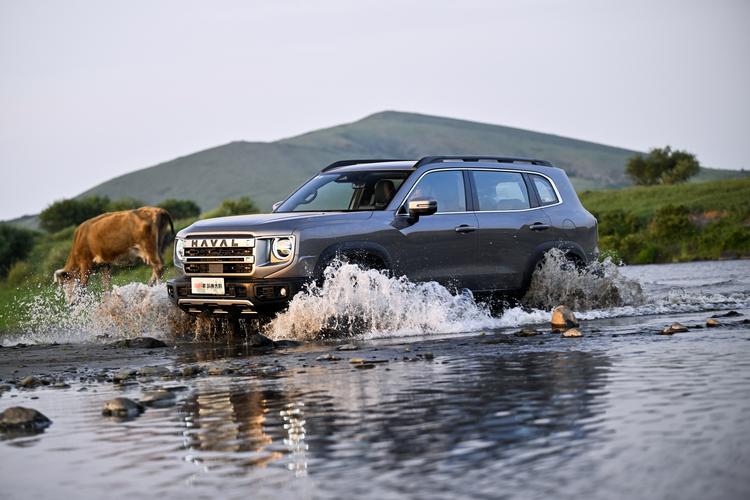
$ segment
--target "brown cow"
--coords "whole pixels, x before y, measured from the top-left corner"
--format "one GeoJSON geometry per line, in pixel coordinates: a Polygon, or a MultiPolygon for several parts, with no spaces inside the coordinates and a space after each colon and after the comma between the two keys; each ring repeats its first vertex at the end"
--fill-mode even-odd
{"type": "Polygon", "coordinates": [[[102,279],[105,290],[110,288],[111,272],[111,265],[132,263],[135,258],[140,258],[153,269],[149,284],[154,284],[162,275],[164,267],[161,255],[168,243],[167,234],[167,224],[174,235],[172,219],[165,209],[154,207],[143,207],[132,210],[106,213],[83,222],[75,231],[73,245],[64,267],[54,272],[54,281],[65,286],[70,301],[74,285],[77,281],[83,287],[87,286],[91,272],[98,267],[102,267],[102,279]]]}

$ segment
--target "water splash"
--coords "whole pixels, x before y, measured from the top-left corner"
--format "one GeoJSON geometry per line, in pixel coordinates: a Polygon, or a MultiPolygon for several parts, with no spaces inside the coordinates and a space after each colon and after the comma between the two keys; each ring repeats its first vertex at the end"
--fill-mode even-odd
{"type": "Polygon", "coordinates": [[[546,253],[545,258],[534,274],[528,291],[523,299],[523,303],[530,307],[548,309],[560,304],[564,304],[576,311],[639,305],[643,304],[645,299],[641,285],[635,280],[625,277],[621,272],[621,267],[615,264],[609,257],[601,262],[593,262],[587,266],[578,268],[567,259],[565,253],[558,249],[553,249],[546,253]]]}
{"type": "Polygon", "coordinates": [[[267,328],[267,334],[274,339],[291,338],[301,340],[348,336],[381,337],[440,332],[445,333],[466,332],[489,328],[499,328],[544,321],[549,314],[545,311],[514,308],[505,312],[502,317],[493,317],[485,305],[477,303],[469,292],[454,294],[436,282],[414,283],[404,277],[392,278],[376,270],[364,270],[353,264],[336,262],[325,270],[325,280],[321,286],[312,284],[293,299],[287,311],[279,315],[267,328]]]}
{"type": "Polygon", "coordinates": [[[122,286],[116,286],[108,293],[103,294],[91,291],[82,292],[73,305],[66,305],[64,294],[61,288],[47,289],[34,296],[18,300],[14,307],[24,317],[20,323],[20,332],[11,340],[26,343],[80,342],[94,341],[98,339],[129,338],[140,336],[150,336],[158,338],[173,338],[192,329],[192,319],[170,303],[164,286],[148,286],[142,283],[130,283],[122,286]]]}

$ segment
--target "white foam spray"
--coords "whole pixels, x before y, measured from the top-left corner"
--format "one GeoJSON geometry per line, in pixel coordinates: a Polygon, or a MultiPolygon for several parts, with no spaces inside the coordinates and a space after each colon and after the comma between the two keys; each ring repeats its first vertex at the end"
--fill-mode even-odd
{"type": "Polygon", "coordinates": [[[190,330],[191,318],[169,302],[164,285],[148,286],[142,283],[130,283],[122,286],[114,286],[110,293],[81,292],[74,304],[67,306],[62,288],[47,289],[32,297],[18,300],[14,307],[23,319],[20,323],[21,332],[10,340],[29,343],[82,342],[104,339],[132,338],[138,336],[150,336],[158,338],[170,338],[190,330]]]}

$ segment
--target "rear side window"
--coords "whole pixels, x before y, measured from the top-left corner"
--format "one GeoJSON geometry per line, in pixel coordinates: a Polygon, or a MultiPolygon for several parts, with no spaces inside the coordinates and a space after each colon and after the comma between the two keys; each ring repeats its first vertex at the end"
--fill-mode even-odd
{"type": "Polygon", "coordinates": [[[433,199],[437,201],[437,209],[438,213],[445,212],[459,212],[466,211],[466,196],[464,186],[462,171],[439,171],[429,173],[420,180],[410,195],[408,200],[417,199],[433,199]]]}
{"type": "Polygon", "coordinates": [[[521,210],[530,208],[530,202],[526,186],[522,174],[515,172],[489,171],[471,171],[476,188],[478,204],[478,210],[483,211],[521,210]]]}
{"type": "Polygon", "coordinates": [[[540,203],[542,206],[554,204],[558,202],[558,199],[554,189],[549,181],[545,178],[538,175],[530,175],[538,194],[540,203]]]}

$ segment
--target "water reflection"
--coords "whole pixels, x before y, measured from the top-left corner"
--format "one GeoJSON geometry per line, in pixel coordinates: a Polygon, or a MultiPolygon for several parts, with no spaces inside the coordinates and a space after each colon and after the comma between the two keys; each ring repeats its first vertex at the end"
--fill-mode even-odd
{"type": "Polygon", "coordinates": [[[440,471],[458,472],[472,470],[508,459],[533,462],[535,457],[518,451],[545,440],[553,453],[575,455],[577,442],[597,429],[597,415],[602,411],[598,398],[605,394],[606,376],[611,361],[603,354],[580,352],[528,352],[512,355],[480,355],[449,363],[395,363],[373,370],[355,370],[341,363],[328,368],[312,367],[300,374],[264,381],[241,379],[219,391],[215,386],[197,391],[183,401],[184,443],[189,458],[216,472],[231,462],[231,474],[253,474],[253,470],[273,464],[291,472],[296,477],[319,474],[335,481],[337,471],[345,472],[349,481],[356,474],[386,473],[406,477],[440,471]]]}

